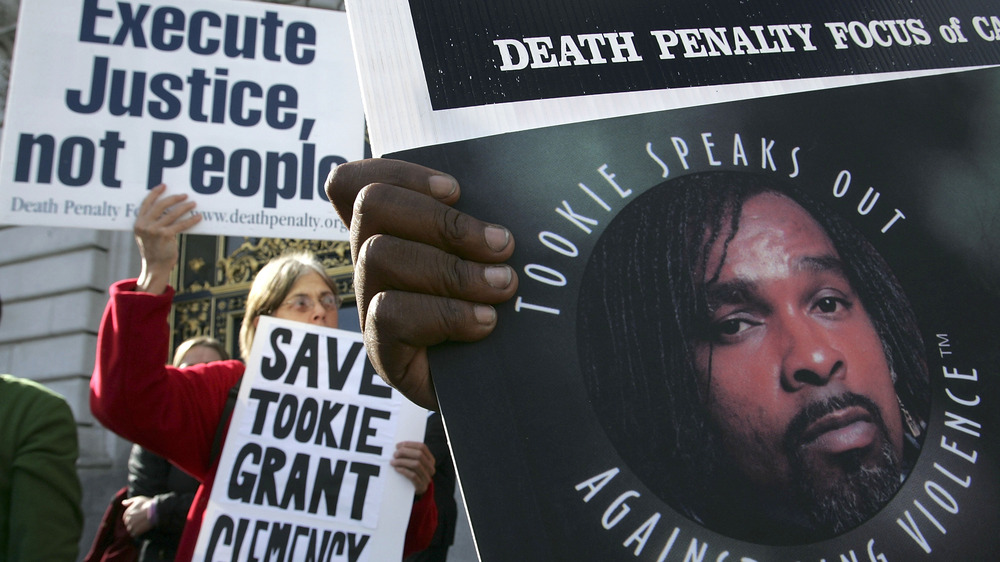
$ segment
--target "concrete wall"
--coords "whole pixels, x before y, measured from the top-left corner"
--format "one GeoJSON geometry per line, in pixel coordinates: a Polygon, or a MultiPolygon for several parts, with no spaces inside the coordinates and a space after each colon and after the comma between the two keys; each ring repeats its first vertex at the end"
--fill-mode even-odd
{"type": "Polygon", "coordinates": [[[0,296],[3,300],[3,316],[0,325],[0,371],[39,381],[66,398],[78,423],[80,448],[79,471],[84,491],[83,504],[85,517],[84,542],[88,547],[112,492],[125,482],[125,463],[130,445],[100,426],[91,415],[88,402],[88,386],[96,348],[96,331],[106,299],[106,289],[113,280],[125,276],[134,276],[138,270],[138,257],[131,233],[43,227],[2,227],[0,231],[0,296]]]}

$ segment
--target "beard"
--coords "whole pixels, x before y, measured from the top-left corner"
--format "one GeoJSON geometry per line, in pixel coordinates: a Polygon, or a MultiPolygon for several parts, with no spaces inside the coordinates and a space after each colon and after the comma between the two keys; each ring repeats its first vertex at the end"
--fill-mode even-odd
{"type": "Polygon", "coordinates": [[[819,535],[828,537],[840,534],[855,527],[868,520],[887,504],[901,486],[902,474],[901,462],[892,445],[888,428],[877,405],[866,397],[851,392],[808,406],[792,420],[786,433],[784,446],[790,460],[792,481],[796,483],[796,496],[801,510],[809,519],[805,526],[810,527],[819,535]],[[802,453],[801,434],[809,424],[834,411],[853,406],[861,407],[868,411],[881,437],[882,447],[873,462],[866,462],[866,456],[858,451],[846,452],[838,461],[844,476],[833,482],[822,480],[802,453]]]}
{"type": "MultiPolygon", "coordinates": [[[[678,503],[682,512],[695,521],[730,537],[757,543],[783,546],[803,544],[832,538],[860,525],[875,515],[891,500],[902,484],[902,462],[893,445],[888,427],[878,406],[870,398],[849,392],[807,405],[790,421],[778,447],[788,461],[788,479],[779,494],[772,488],[763,488],[750,479],[742,466],[747,459],[725,447],[726,436],[719,426],[713,425],[702,440],[693,461],[684,464],[689,485],[684,487],[684,496],[678,503]],[[817,466],[814,459],[806,454],[804,434],[808,427],[828,414],[849,407],[865,408],[881,442],[866,450],[847,451],[837,456],[834,473],[829,466],[817,466]]],[[[766,442],[758,437],[761,445],[766,442]]]]}

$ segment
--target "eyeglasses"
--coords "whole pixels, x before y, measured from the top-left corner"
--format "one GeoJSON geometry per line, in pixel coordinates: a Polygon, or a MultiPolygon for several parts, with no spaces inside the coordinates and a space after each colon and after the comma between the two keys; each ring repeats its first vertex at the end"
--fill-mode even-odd
{"type": "MultiPolygon", "coordinates": [[[[295,295],[285,300],[280,306],[280,308],[289,308],[298,313],[306,313],[312,311],[315,307],[316,302],[310,295],[295,295]]],[[[337,310],[341,303],[339,296],[327,292],[320,297],[319,302],[327,311],[337,310]]]]}

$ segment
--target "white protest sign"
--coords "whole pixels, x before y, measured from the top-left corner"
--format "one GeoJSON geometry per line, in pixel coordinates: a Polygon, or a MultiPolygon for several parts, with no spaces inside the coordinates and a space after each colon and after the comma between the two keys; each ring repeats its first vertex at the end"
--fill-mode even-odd
{"type": "Polygon", "coordinates": [[[323,183],[331,166],[364,156],[364,119],[345,13],[230,0],[179,0],[172,2],[90,0],[68,3],[61,0],[34,0],[22,3],[0,157],[0,223],[83,227],[129,230],[148,188],[166,182],[169,193],[188,193],[204,218],[193,233],[345,240],[348,233],[325,198],[323,183]]]}
{"type": "Polygon", "coordinates": [[[280,553],[279,560],[322,560],[373,561],[400,560],[413,499],[413,484],[389,465],[397,441],[422,441],[427,413],[384,384],[367,360],[360,334],[261,316],[237,400],[193,560],[263,560],[271,553],[280,553]]]}

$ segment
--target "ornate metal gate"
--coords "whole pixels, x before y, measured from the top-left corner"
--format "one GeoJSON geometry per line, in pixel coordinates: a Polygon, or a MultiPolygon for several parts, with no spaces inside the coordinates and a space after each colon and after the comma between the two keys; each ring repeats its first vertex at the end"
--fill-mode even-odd
{"type": "Polygon", "coordinates": [[[239,357],[238,335],[251,282],[258,271],[272,258],[291,251],[309,250],[317,255],[326,268],[328,274],[335,280],[346,307],[354,304],[353,271],[349,243],[345,241],[319,241],[311,240],[192,235],[182,235],[180,239],[180,260],[173,286],[177,288],[172,317],[172,349],[187,338],[206,334],[219,339],[234,358],[239,357]]]}

